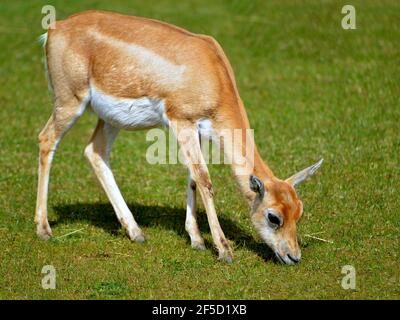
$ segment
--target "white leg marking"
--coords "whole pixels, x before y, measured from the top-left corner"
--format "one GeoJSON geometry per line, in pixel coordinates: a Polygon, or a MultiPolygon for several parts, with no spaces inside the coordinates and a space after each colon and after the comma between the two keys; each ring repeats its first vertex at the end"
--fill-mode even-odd
{"type": "Polygon", "coordinates": [[[201,250],[205,249],[204,241],[201,235],[198,225],[197,221],[196,204],[196,186],[195,182],[191,179],[190,172],[189,175],[187,189],[187,208],[186,215],[185,228],[189,235],[191,240],[191,244],[193,248],[201,250]]]}

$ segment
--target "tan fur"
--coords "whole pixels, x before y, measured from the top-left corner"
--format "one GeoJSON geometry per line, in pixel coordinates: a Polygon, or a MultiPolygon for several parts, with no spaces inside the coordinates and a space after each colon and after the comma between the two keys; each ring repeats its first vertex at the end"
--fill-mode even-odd
{"type": "MultiPolygon", "coordinates": [[[[89,82],[105,93],[119,98],[139,98],[144,96],[165,100],[166,113],[177,135],[179,144],[189,162],[189,168],[192,178],[188,188],[198,189],[204,203],[214,242],[222,259],[232,261],[232,250],[219,224],[213,201],[212,183],[206,165],[201,164],[202,156],[194,123],[201,118],[210,118],[216,131],[224,129],[250,129],[249,122],[238,92],[232,67],[218,42],[209,36],[194,34],[180,28],[162,22],[144,18],[127,16],[108,12],[90,11],[74,15],[63,21],[57,21],[56,28],[49,30],[46,48],[49,75],[55,98],[55,108],[52,116],[40,135],[40,157],[38,195],[36,217],[39,235],[44,238],[52,236],[47,220],[47,187],[51,162],[48,155],[55,150],[57,143],[80,114],[79,107],[88,95],[89,82]],[[186,128],[194,128],[194,133],[188,139],[180,140],[179,131],[186,128]]],[[[249,175],[253,174],[259,177],[265,184],[268,196],[253,214],[253,221],[263,219],[262,210],[270,206],[283,213],[285,221],[281,233],[297,251],[296,223],[302,213],[302,205],[291,185],[274,177],[273,173],[262,160],[254,145],[254,163],[244,165],[247,174],[237,174],[238,168],[233,165],[233,171],[250,205],[254,202],[255,195],[249,188],[249,175]]],[[[129,210],[117,201],[121,196],[113,181],[111,187],[102,168],[108,163],[109,143],[104,130],[104,123],[100,120],[92,139],[85,153],[110,199],[121,222],[134,240],[143,240],[142,232],[132,217],[132,221],[126,221],[129,210]]],[[[245,156],[245,143],[252,143],[243,132],[242,138],[243,142],[242,148],[234,147],[224,151],[231,154],[240,153],[245,156]]],[[[195,233],[199,233],[195,217],[193,222],[195,233]]],[[[200,234],[198,240],[203,241],[200,234]]]]}

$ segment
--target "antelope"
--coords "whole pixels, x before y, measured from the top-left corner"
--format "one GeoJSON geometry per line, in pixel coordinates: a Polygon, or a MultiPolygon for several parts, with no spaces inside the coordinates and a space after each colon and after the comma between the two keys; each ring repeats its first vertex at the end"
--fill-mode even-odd
{"type": "Polygon", "coordinates": [[[303,212],[303,206],[294,187],[314,173],[322,165],[322,160],[284,180],[278,179],[260,156],[252,137],[245,133],[250,127],[246,112],[238,91],[232,67],[219,43],[210,36],[195,34],[178,27],[157,20],[99,11],[89,11],[76,14],[64,20],[56,21],[54,29],[49,29],[42,37],[49,83],[54,99],[53,112],[39,136],[39,160],[37,200],[35,218],[38,236],[46,241],[53,235],[47,217],[47,205],[50,168],[55,151],[64,134],[69,130],[89,105],[98,117],[98,123],[84,153],[112,205],[117,217],[132,241],[143,242],[145,238],[120,192],[110,167],[109,158],[112,144],[121,129],[134,130],[165,126],[172,130],[188,167],[187,204],[185,227],[190,237],[192,247],[201,250],[206,248],[197,223],[196,204],[196,190],[198,189],[205,209],[213,241],[221,260],[230,263],[233,259],[232,248],[221,228],[215,209],[212,182],[201,151],[199,135],[202,127],[207,126],[207,131],[213,141],[218,141],[221,130],[242,130],[242,144],[220,145],[224,153],[231,157],[238,155],[244,156],[245,162],[231,164],[233,174],[251,210],[251,221],[264,242],[273,250],[279,261],[285,264],[294,264],[300,262],[301,254],[297,238],[296,225],[303,212]],[[245,153],[245,144],[252,144],[253,151],[250,155],[245,153]],[[186,135],[180,135],[186,129],[186,135]]]}

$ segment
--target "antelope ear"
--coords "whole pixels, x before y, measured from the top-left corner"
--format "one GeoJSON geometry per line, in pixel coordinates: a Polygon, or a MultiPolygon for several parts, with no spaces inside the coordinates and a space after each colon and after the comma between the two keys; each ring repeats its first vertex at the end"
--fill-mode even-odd
{"type": "Polygon", "coordinates": [[[295,187],[301,182],[308,178],[310,176],[314,174],[319,168],[322,164],[323,163],[323,159],[320,159],[318,162],[311,166],[295,174],[289,178],[285,180],[288,183],[294,186],[295,187]]]}
{"type": "Polygon", "coordinates": [[[257,177],[253,175],[250,175],[250,180],[249,178],[250,185],[250,189],[256,193],[257,193],[257,195],[261,200],[264,196],[265,190],[264,183],[257,177]]]}

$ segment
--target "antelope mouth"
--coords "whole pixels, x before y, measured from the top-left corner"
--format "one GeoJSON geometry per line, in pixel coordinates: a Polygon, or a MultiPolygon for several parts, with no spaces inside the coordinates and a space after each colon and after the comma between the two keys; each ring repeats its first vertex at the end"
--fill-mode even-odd
{"type": "Polygon", "coordinates": [[[293,255],[288,254],[283,257],[278,253],[276,251],[275,254],[277,258],[277,260],[283,264],[289,265],[293,265],[299,263],[300,259],[292,256],[293,255]]]}
{"type": "Polygon", "coordinates": [[[278,261],[283,264],[287,264],[286,263],[281,256],[277,253],[275,253],[275,255],[278,261]]]}

